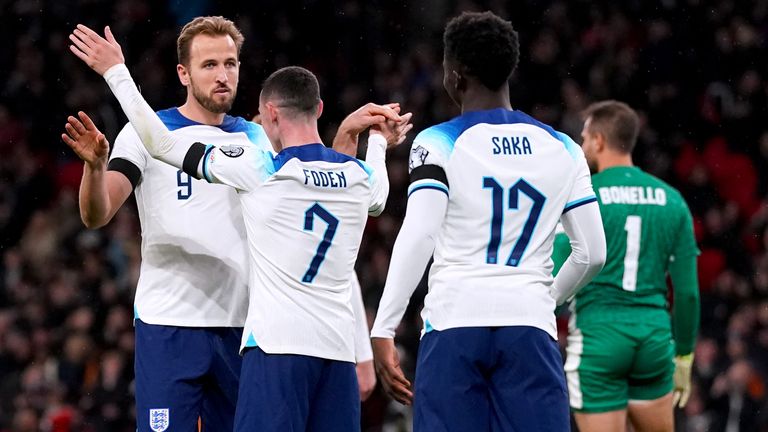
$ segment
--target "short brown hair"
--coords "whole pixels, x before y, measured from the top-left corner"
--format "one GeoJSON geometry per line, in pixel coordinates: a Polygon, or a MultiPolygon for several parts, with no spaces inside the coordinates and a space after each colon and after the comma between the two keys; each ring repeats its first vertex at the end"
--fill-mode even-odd
{"type": "Polygon", "coordinates": [[[625,103],[614,100],[607,100],[594,103],[588,106],[583,112],[583,119],[591,119],[589,127],[589,133],[596,133],[598,132],[603,134],[609,146],[615,150],[631,154],[635,146],[639,131],[639,118],[637,114],[630,106],[625,103]]]}
{"type": "Polygon", "coordinates": [[[270,75],[264,82],[262,86],[261,98],[265,101],[275,100],[279,106],[292,110],[296,114],[310,115],[316,112],[317,107],[321,100],[318,80],[312,72],[302,67],[296,66],[289,66],[278,70],[270,75]]]}
{"type": "Polygon", "coordinates": [[[239,56],[244,39],[243,35],[233,22],[221,16],[207,16],[203,17],[197,17],[183,27],[177,40],[177,53],[179,64],[188,65],[190,60],[190,49],[191,43],[194,37],[200,34],[204,34],[212,36],[230,36],[236,44],[238,55],[239,56]]]}

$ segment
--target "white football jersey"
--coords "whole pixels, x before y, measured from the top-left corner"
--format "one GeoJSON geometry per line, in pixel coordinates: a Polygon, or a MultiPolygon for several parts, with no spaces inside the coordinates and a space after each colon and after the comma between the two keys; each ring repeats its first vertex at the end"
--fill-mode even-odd
{"type": "MultiPolygon", "coordinates": [[[[135,317],[149,324],[191,327],[243,327],[246,315],[248,266],[244,224],[237,194],[230,188],[195,179],[178,169],[152,158],[146,150],[132,126],[128,123],[117,137],[110,159],[109,169],[123,172],[134,185],[142,233],[142,260],[134,307],[135,317]]],[[[187,141],[201,141],[213,144],[231,144],[268,151],[271,146],[261,126],[238,117],[227,116],[220,126],[204,125],[188,119],[174,108],[158,112],[158,116],[173,134],[184,136],[187,141]]]]}
{"type": "Polygon", "coordinates": [[[443,191],[449,198],[446,216],[436,241],[433,264],[429,276],[429,290],[422,313],[426,331],[459,327],[528,325],[543,329],[556,338],[554,310],[555,302],[548,291],[553,280],[551,259],[555,229],[562,213],[596,200],[591,184],[590,175],[582,150],[567,136],[519,111],[495,109],[468,113],[422,131],[413,142],[410,163],[412,178],[409,193],[425,188],[443,191]]]}
{"type": "Polygon", "coordinates": [[[355,361],[355,327],[351,300],[354,277],[353,269],[368,214],[379,214],[383,208],[388,190],[367,164],[336,152],[318,143],[284,149],[275,156],[254,146],[206,146],[199,169],[205,179],[214,183],[224,183],[237,189],[241,202],[248,239],[251,270],[249,284],[250,290],[248,314],[241,348],[257,347],[270,354],[298,354],[351,362],[355,361]]]}

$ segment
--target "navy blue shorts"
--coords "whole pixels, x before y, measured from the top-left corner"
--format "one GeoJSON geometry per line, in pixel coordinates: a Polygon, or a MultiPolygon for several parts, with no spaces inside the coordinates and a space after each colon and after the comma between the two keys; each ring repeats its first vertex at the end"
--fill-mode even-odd
{"type": "Polygon", "coordinates": [[[285,354],[267,354],[258,347],[247,350],[244,354],[239,397],[235,422],[235,431],[244,432],[360,432],[360,399],[354,364],[308,356],[285,354]]]}
{"type": "Polygon", "coordinates": [[[568,398],[561,356],[556,342],[545,332],[537,328],[524,326],[459,328],[425,333],[420,343],[415,380],[414,411],[414,432],[473,431],[563,432],[570,429],[568,398]]]}
{"type": "Polygon", "coordinates": [[[137,319],[135,323],[136,351],[135,359],[137,428],[138,432],[153,431],[179,431],[190,432],[197,431],[198,418],[202,419],[203,431],[232,431],[242,360],[238,353],[242,334],[242,328],[190,328],[147,324],[137,319]]]}

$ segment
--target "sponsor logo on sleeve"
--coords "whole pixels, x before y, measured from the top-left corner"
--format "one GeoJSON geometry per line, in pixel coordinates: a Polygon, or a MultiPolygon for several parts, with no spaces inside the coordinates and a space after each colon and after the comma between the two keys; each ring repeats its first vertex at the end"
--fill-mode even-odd
{"type": "Polygon", "coordinates": [[[220,147],[221,152],[225,155],[231,158],[236,158],[240,156],[244,153],[244,148],[240,146],[232,145],[226,145],[228,146],[224,146],[220,147]]]}

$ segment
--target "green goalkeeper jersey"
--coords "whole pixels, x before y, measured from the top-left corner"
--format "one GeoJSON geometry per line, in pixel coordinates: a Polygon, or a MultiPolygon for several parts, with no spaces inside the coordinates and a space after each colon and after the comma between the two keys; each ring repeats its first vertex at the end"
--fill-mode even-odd
{"type": "MultiPolygon", "coordinates": [[[[695,241],[691,214],[681,194],[668,184],[636,167],[620,166],[607,169],[591,177],[601,211],[607,244],[607,258],[604,268],[591,282],[577,293],[573,307],[578,322],[599,321],[669,320],[666,276],[671,270],[675,289],[675,298],[682,303],[676,308],[675,338],[679,345],[678,352],[690,352],[698,325],[698,286],[695,275],[695,258],[699,252],[695,241]],[[687,264],[682,269],[674,267],[676,261],[687,264]]],[[[554,260],[558,269],[570,252],[567,239],[562,237],[555,241],[554,260]]]]}

